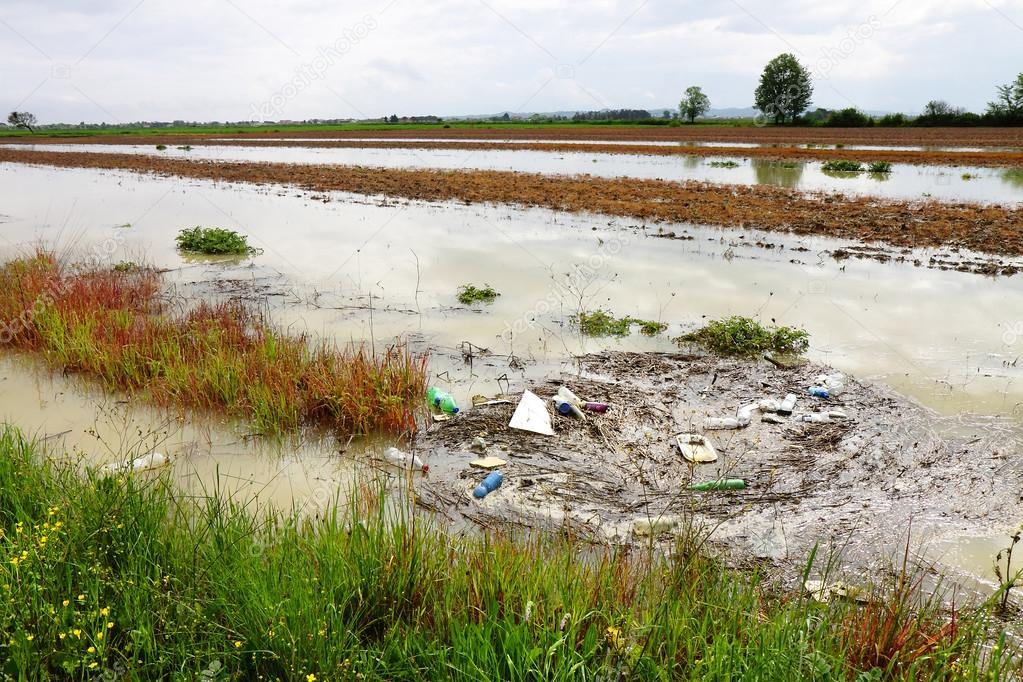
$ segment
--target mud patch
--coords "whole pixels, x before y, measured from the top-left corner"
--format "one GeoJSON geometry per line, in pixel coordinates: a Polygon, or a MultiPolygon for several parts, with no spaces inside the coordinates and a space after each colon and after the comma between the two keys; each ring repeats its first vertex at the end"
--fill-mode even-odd
{"type": "Polygon", "coordinates": [[[836,398],[815,399],[806,392],[816,376],[829,369],[813,363],[785,369],[760,361],[725,360],[703,355],[609,352],[581,357],[582,377],[563,377],[529,388],[542,397],[550,399],[564,380],[579,397],[614,404],[607,414],[588,413],[583,421],[552,414],[555,436],[546,437],[507,428],[514,404],[472,408],[446,422],[433,424],[417,436],[417,451],[431,463],[431,475],[419,485],[420,505],[484,525],[514,523],[533,528],[566,528],[609,542],[632,543],[655,520],[667,539],[672,522],[699,522],[714,528],[713,543],[737,559],[801,560],[814,543],[842,539],[851,555],[867,555],[902,539],[911,521],[935,529],[983,526],[989,519],[1007,518],[1019,502],[1020,469],[1006,454],[1021,449],[1001,431],[960,424],[953,428],[922,407],[883,388],[849,378],[846,391],[836,398]],[[704,431],[704,418],[734,416],[739,407],[766,398],[782,398],[787,392],[799,396],[794,414],[773,424],[757,412],[748,428],[732,431],[704,431]],[[480,454],[472,449],[472,440],[483,434],[488,454],[506,460],[504,485],[481,501],[470,494],[487,473],[468,464],[480,454]],[[720,457],[716,463],[692,466],[682,459],[673,437],[682,432],[702,433],[711,439],[720,457]],[[745,490],[694,492],[688,485],[721,478],[745,480],[745,490]],[[799,415],[828,410],[845,412],[847,419],[819,424],[800,422],[799,415]]]}

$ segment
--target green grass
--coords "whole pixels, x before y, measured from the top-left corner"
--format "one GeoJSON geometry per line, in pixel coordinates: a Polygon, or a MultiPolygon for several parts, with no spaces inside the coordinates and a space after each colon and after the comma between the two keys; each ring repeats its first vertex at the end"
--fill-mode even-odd
{"type": "Polygon", "coordinates": [[[718,168],[726,168],[730,169],[739,167],[741,165],[737,162],[732,160],[727,160],[725,161],[709,161],[707,164],[708,166],[718,168]]]}
{"type": "Polygon", "coordinates": [[[499,295],[501,294],[487,284],[482,287],[477,287],[471,284],[460,285],[457,295],[458,301],[465,305],[471,305],[475,303],[493,303],[499,295]]]}
{"type": "Polygon", "coordinates": [[[0,670],[12,679],[239,680],[761,680],[1007,680],[1020,669],[988,607],[957,610],[954,619],[918,594],[916,581],[894,581],[884,599],[868,607],[841,601],[825,604],[767,586],[756,571],[737,572],[699,552],[700,531],[685,531],[669,556],[638,547],[628,551],[589,545],[570,534],[532,535],[500,528],[454,537],[418,518],[385,512],[377,484],[363,484],[351,500],[299,519],[293,514],[248,511],[218,494],[180,496],[164,478],[82,476],[75,466],[41,462],[41,451],[10,428],[2,428],[0,442],[0,670]],[[982,668],[983,644],[996,641],[982,668]]]}
{"type": "Polygon", "coordinates": [[[182,229],[176,237],[176,243],[180,250],[208,255],[255,255],[261,251],[249,245],[247,237],[234,231],[223,228],[206,228],[198,227],[182,229]]]}
{"type": "Polygon", "coordinates": [[[784,326],[765,326],[750,317],[733,316],[724,319],[711,321],[698,330],[681,336],[674,340],[681,345],[686,344],[701,345],[712,351],[723,355],[752,357],[767,352],[786,354],[801,354],[808,348],[809,335],[805,330],[784,326]]]}
{"type": "MultiPolygon", "coordinates": [[[[456,129],[500,129],[571,128],[592,126],[611,127],[646,127],[650,125],[635,121],[457,121],[450,120],[437,123],[410,123],[356,122],[333,124],[298,123],[294,124],[238,125],[208,124],[188,126],[148,127],[130,127],[112,126],[103,128],[45,127],[37,129],[36,136],[62,137],[88,137],[118,135],[148,136],[171,135],[320,132],[412,130],[430,131],[447,128],[456,129]]],[[[686,128],[752,127],[755,123],[755,118],[699,121],[694,124],[686,124],[686,128]]],[[[28,131],[9,128],[0,128],[0,137],[21,137],[31,135],[28,131]]]]}
{"type": "Polygon", "coordinates": [[[630,335],[632,325],[639,325],[641,333],[647,336],[654,336],[667,329],[667,325],[660,322],[640,319],[629,316],[618,318],[606,311],[599,309],[591,312],[583,311],[570,317],[570,322],[576,326],[584,336],[595,337],[624,337],[630,335]]]}
{"type": "Polygon", "coordinates": [[[846,160],[834,160],[824,162],[820,165],[823,172],[861,172],[863,168],[862,164],[858,162],[846,160]]]}
{"type": "Polygon", "coordinates": [[[873,162],[868,165],[868,172],[876,174],[887,174],[892,172],[892,163],[885,161],[879,161],[877,162],[873,162]]]}

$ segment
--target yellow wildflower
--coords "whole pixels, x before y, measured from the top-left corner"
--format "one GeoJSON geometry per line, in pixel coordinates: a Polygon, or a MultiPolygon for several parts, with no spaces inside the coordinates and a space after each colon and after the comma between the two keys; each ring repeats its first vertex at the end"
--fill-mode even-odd
{"type": "Polygon", "coordinates": [[[242,644],[242,642],[236,640],[234,643],[235,648],[241,648],[242,644]]]}
{"type": "Polygon", "coordinates": [[[79,629],[73,629],[72,632],[75,637],[80,639],[81,635],[81,630],[79,629]]]}
{"type": "Polygon", "coordinates": [[[112,621],[108,621],[107,624],[107,629],[109,629],[113,628],[114,624],[112,621]]]}
{"type": "Polygon", "coordinates": [[[306,678],[307,682],[315,682],[316,678],[315,674],[311,673],[306,676],[306,678]]]}
{"type": "Polygon", "coordinates": [[[91,653],[95,653],[96,650],[94,646],[90,646],[87,648],[87,652],[91,654],[91,653]]]}
{"type": "Polygon", "coordinates": [[[26,637],[27,641],[31,641],[34,640],[34,635],[30,634],[29,633],[26,637]]]}
{"type": "Polygon", "coordinates": [[[100,616],[105,616],[109,615],[109,611],[110,611],[109,607],[103,607],[100,611],[100,616]]]}
{"type": "Polygon", "coordinates": [[[70,601],[66,599],[62,601],[62,603],[64,607],[67,607],[70,603],[70,601]]]}

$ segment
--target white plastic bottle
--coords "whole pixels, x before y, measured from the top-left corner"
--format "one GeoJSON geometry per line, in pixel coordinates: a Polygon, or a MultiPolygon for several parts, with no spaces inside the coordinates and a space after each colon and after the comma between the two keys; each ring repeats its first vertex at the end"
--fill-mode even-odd
{"type": "Polygon", "coordinates": [[[397,467],[404,469],[410,469],[416,471],[428,472],[429,468],[428,464],[424,463],[418,455],[411,455],[400,450],[393,446],[386,449],[384,453],[384,459],[389,463],[397,467]]]}

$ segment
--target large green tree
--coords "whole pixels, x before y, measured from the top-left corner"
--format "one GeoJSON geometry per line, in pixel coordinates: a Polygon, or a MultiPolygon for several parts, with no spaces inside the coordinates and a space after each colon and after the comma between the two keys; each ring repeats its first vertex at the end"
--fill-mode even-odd
{"type": "Polygon", "coordinates": [[[679,105],[680,115],[684,118],[688,119],[690,123],[694,122],[695,118],[706,114],[710,107],[710,102],[709,98],[702,90],[699,86],[691,86],[686,89],[683,97],[679,105]]]}
{"type": "Polygon", "coordinates": [[[988,114],[1012,117],[1023,117],[1023,73],[1020,73],[1014,81],[1005,85],[997,86],[997,100],[988,104],[988,114]]]}
{"type": "Polygon", "coordinates": [[[771,60],[765,67],[760,79],[760,83],[755,92],[755,105],[765,116],[773,118],[775,123],[781,123],[787,120],[792,121],[809,107],[813,91],[813,87],[809,71],[801,65],[793,54],[784,53],[771,60]]]}

